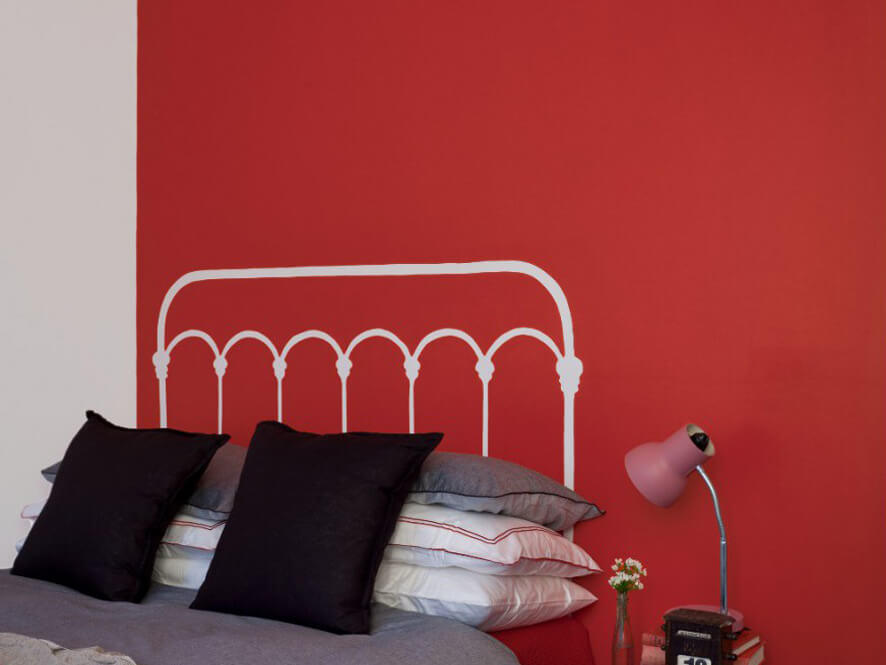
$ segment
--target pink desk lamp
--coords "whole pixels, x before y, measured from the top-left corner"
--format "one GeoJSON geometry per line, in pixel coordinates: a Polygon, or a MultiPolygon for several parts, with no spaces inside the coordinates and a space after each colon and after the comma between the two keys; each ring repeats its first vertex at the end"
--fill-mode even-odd
{"type": "Polygon", "coordinates": [[[630,479],[638,490],[647,500],[661,507],[670,507],[683,492],[687,484],[689,474],[694,470],[698,472],[710,490],[720,533],[720,606],[700,605],[684,606],[685,608],[715,612],[731,616],[734,620],[732,630],[737,633],[743,628],[744,618],[741,612],[727,607],[727,543],[717,495],[713,485],[701,465],[714,455],[714,445],[709,436],[697,425],[688,424],[661,442],[646,443],[636,447],[625,455],[625,466],[630,479]]]}

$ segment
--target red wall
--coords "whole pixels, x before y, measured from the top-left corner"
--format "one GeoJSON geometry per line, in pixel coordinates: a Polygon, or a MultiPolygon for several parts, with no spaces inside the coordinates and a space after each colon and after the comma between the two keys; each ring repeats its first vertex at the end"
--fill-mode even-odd
{"type": "MultiPolygon", "coordinates": [[[[631,600],[635,630],[648,629],[674,603],[717,601],[717,533],[708,495],[698,478],[672,510],[657,509],[640,498],[621,469],[624,451],[693,419],[713,433],[719,455],[707,466],[721,494],[731,547],[731,600],[768,639],[769,663],[866,662],[885,615],[884,471],[886,376],[886,13],[882,2],[477,2],[241,2],[153,0],[139,4],[138,287],[139,421],[157,423],[156,389],[151,361],[157,312],[164,290],[185,270],[216,267],[520,258],[543,266],[561,282],[574,308],[577,352],[586,364],[577,413],[577,489],[609,510],[605,517],[579,528],[577,540],[604,564],[617,555],[634,555],[649,565],[648,587],[631,600]]],[[[412,344],[433,326],[464,325],[486,345],[507,326],[526,324],[555,329],[556,315],[540,289],[519,278],[490,277],[466,289],[464,281],[334,283],[185,291],[170,318],[172,330],[197,323],[221,338],[251,324],[279,339],[299,329],[322,326],[343,340],[369,324],[392,327],[412,344]]],[[[527,340],[501,353],[493,383],[493,451],[556,474],[559,467],[558,388],[548,352],[527,340]]],[[[479,390],[468,352],[451,342],[428,355],[419,384],[418,427],[445,429],[450,450],[477,450],[479,390]]],[[[352,385],[352,427],[404,429],[406,386],[394,350],[378,342],[357,354],[352,385]]],[[[331,355],[312,346],[294,356],[287,385],[287,420],[302,427],[331,430],[337,425],[336,382],[331,355]]],[[[170,425],[213,428],[213,377],[206,352],[196,344],[180,347],[171,366],[170,425]]],[[[237,347],[226,384],[227,428],[244,442],[255,419],[274,416],[272,375],[242,369],[264,350],[237,347]]],[[[584,614],[599,662],[606,663],[614,615],[614,597],[600,576],[588,583],[602,600],[584,614]]]]}

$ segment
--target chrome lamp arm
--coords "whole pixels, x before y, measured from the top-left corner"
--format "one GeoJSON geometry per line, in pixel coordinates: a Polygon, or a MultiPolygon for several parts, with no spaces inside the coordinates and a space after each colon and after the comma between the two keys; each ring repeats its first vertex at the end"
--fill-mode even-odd
{"type": "Polygon", "coordinates": [[[710,491],[713,501],[715,512],[720,534],[720,610],[721,614],[728,614],[727,589],[727,544],[724,525],[721,513],[717,494],[711,481],[700,465],[694,468],[701,476],[710,491]]]}

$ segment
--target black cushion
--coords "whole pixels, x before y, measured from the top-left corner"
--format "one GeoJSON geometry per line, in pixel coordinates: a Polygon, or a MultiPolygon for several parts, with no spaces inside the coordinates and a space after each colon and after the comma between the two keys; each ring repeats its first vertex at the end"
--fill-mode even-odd
{"type": "Polygon", "coordinates": [[[277,422],[259,422],[251,441],[230,519],[222,536],[204,582],[191,608],[268,618],[305,625],[337,633],[367,633],[369,628],[369,610],[376,572],[407,493],[424,460],[442,438],[442,434],[394,434],[352,433],[319,435],[299,432],[277,422]]]}
{"type": "Polygon", "coordinates": [[[228,439],[227,435],[195,434],[169,429],[130,429],[113,425],[96,413],[88,410],[86,422],[71,441],[46,504],[31,530],[12,568],[13,574],[41,579],[64,585],[101,599],[138,602],[147,590],[150,581],[154,556],[167,525],[184,499],[189,495],[217,449],[228,439]]]}
{"type": "MultiPolygon", "coordinates": [[[[182,513],[209,520],[226,520],[230,514],[246,453],[246,448],[232,443],[227,443],[219,448],[194,489],[181,508],[182,513]]],[[[60,460],[40,472],[49,483],[54,483],[61,464],[60,460]]]]}

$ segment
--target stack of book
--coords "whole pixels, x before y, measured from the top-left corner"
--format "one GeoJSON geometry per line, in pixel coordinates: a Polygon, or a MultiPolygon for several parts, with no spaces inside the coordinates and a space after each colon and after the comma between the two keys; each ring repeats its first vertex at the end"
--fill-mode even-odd
{"type": "MultiPolygon", "coordinates": [[[[727,665],[759,665],[764,662],[764,645],[759,634],[755,631],[746,628],[732,643],[732,654],[736,656],[737,660],[725,661],[727,665]]],[[[642,636],[642,649],[640,665],[666,665],[666,655],[663,647],[665,643],[665,635],[660,629],[654,632],[644,632],[642,636]]]]}

